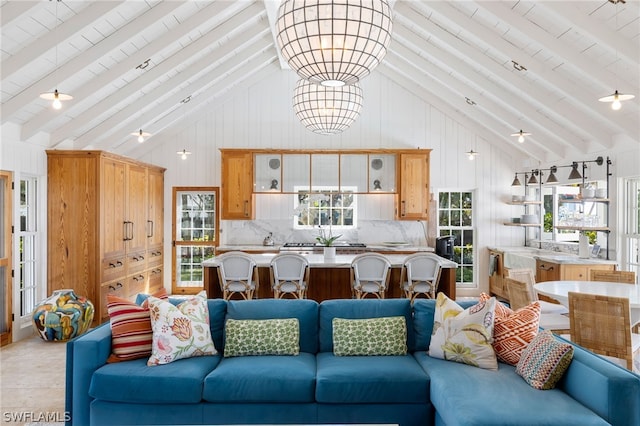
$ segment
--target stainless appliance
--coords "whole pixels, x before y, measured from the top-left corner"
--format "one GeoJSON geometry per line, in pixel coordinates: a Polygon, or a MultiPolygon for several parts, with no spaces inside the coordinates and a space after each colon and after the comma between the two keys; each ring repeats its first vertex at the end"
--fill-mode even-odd
{"type": "MultiPolygon", "coordinates": [[[[303,254],[309,254],[314,253],[319,254],[323,252],[324,246],[316,242],[289,242],[283,244],[280,249],[281,252],[285,251],[288,252],[295,252],[303,254]]],[[[332,245],[336,248],[336,254],[358,254],[366,252],[366,245],[362,243],[346,242],[336,242],[332,245]]]]}

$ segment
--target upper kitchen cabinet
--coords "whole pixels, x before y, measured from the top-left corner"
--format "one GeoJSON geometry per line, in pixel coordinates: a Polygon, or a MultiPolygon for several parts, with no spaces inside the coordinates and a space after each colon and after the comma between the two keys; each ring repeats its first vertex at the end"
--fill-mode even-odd
{"type": "Polygon", "coordinates": [[[291,153],[283,154],[283,182],[282,184],[283,192],[292,193],[300,191],[309,191],[310,187],[310,179],[311,157],[310,153],[303,153],[297,154],[291,153]]]}
{"type": "Polygon", "coordinates": [[[396,186],[396,155],[387,153],[373,153],[368,155],[368,171],[369,175],[368,182],[368,192],[379,193],[395,193],[397,189],[396,186]]]}
{"type": "Polygon", "coordinates": [[[254,160],[254,156],[253,152],[246,150],[227,150],[221,149],[221,173],[222,177],[221,182],[222,201],[221,218],[227,220],[243,220],[254,219],[255,215],[255,204],[253,200],[254,160]]]}
{"type": "Polygon", "coordinates": [[[368,184],[367,166],[368,158],[368,154],[342,154],[340,157],[340,189],[352,192],[367,192],[368,184]]]}
{"type": "Polygon", "coordinates": [[[396,207],[396,215],[399,220],[428,220],[429,192],[429,158],[430,150],[413,150],[405,152],[399,152],[397,160],[398,168],[398,182],[399,186],[398,195],[398,204],[396,207]]]}
{"type": "Polygon", "coordinates": [[[311,191],[334,190],[340,186],[340,156],[337,154],[313,154],[311,157],[311,191]]]}
{"type": "Polygon", "coordinates": [[[255,154],[254,159],[254,172],[255,182],[254,191],[258,193],[266,192],[271,193],[278,192],[282,192],[282,169],[282,154],[278,153],[255,154]]]}

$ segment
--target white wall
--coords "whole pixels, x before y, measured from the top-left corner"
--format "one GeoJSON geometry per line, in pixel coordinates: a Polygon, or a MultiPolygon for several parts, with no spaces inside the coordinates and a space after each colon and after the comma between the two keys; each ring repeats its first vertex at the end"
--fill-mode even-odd
{"type": "MultiPolygon", "coordinates": [[[[351,128],[339,135],[325,136],[312,134],[300,124],[292,110],[291,100],[296,78],[294,72],[275,70],[260,82],[246,87],[232,88],[224,98],[212,100],[208,108],[193,116],[187,116],[174,130],[153,136],[141,147],[136,146],[126,155],[167,168],[165,176],[165,253],[171,253],[171,192],[173,186],[220,186],[220,148],[331,149],[414,148],[431,149],[431,191],[461,189],[475,191],[475,208],[477,275],[481,292],[488,289],[487,246],[515,246],[524,244],[524,234],[521,228],[503,226],[502,222],[519,213],[501,202],[511,197],[513,172],[532,168],[525,157],[506,143],[491,144],[480,135],[387,78],[374,72],[363,81],[364,103],[361,115],[351,128]],[[194,153],[185,161],[181,160],[176,151],[186,149],[194,153]],[[480,153],[474,161],[469,161],[464,153],[470,149],[480,153]]],[[[41,140],[19,141],[19,127],[6,124],[2,126],[2,142],[0,150],[0,169],[46,175],[45,143],[41,140]]],[[[639,174],[637,160],[640,156],[640,150],[592,155],[611,155],[614,162],[614,176],[639,174]]],[[[276,220],[275,215],[283,215],[290,210],[286,200],[282,202],[271,200],[267,202],[260,201],[257,207],[258,221],[276,220]]],[[[391,220],[392,210],[367,201],[367,210],[359,214],[365,220],[391,220]]],[[[170,287],[171,257],[167,255],[165,284],[170,287]]],[[[590,155],[578,159],[572,158],[556,164],[568,164],[575,160],[592,159],[590,155]]],[[[435,225],[432,221],[428,226],[431,238],[435,233],[435,225]]],[[[223,221],[223,243],[227,227],[235,226],[223,221]]]]}

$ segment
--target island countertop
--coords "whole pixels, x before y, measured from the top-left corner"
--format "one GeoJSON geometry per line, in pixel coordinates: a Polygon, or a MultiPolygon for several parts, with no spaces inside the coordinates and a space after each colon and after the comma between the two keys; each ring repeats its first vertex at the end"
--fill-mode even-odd
{"type": "MultiPolygon", "coordinates": [[[[432,247],[424,246],[402,245],[396,245],[381,243],[370,243],[364,248],[364,252],[373,252],[392,253],[396,252],[401,253],[428,252],[433,252],[436,250],[432,247]]],[[[223,245],[216,248],[216,252],[241,251],[252,253],[278,253],[283,245],[279,244],[271,246],[267,246],[255,244],[242,245],[223,245]]],[[[338,246],[338,252],[342,249],[349,249],[349,247],[338,246]]],[[[321,249],[320,245],[317,249],[321,249]]]]}
{"type": "MultiPolygon", "coordinates": [[[[350,281],[351,263],[356,254],[337,254],[335,259],[325,261],[324,254],[306,254],[310,268],[310,280],[308,298],[319,302],[329,299],[351,298],[351,285],[350,281]]],[[[273,297],[271,290],[269,269],[271,260],[276,254],[275,252],[264,252],[262,253],[248,253],[256,262],[258,269],[259,281],[258,298],[268,298],[273,297]]],[[[455,299],[457,263],[444,258],[439,258],[442,267],[440,279],[439,289],[452,299],[455,299]]],[[[204,287],[209,298],[221,298],[217,269],[219,265],[215,257],[202,262],[204,273],[204,287]]],[[[394,298],[403,297],[399,284],[401,267],[408,254],[385,254],[392,266],[389,284],[387,291],[387,298],[394,298]]]]}

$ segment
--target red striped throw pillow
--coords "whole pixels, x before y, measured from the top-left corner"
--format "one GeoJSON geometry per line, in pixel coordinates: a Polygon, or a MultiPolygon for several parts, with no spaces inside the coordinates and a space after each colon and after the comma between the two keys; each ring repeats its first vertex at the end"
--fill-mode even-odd
{"type": "MultiPolygon", "coordinates": [[[[149,311],[146,301],[140,306],[126,299],[111,295],[107,295],[107,308],[110,319],[110,323],[112,332],[112,353],[106,361],[110,363],[148,357],[151,355],[152,339],[153,335],[152,330],[149,311]]],[[[166,289],[162,288],[153,294],[156,298],[167,300],[168,296],[166,289]]]]}

